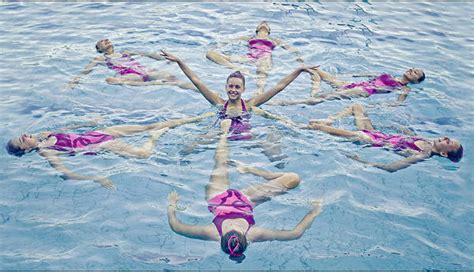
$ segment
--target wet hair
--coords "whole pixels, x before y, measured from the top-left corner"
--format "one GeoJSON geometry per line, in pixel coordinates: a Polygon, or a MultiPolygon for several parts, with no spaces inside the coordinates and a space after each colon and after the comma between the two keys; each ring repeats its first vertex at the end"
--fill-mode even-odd
{"type": "Polygon", "coordinates": [[[7,149],[8,154],[13,155],[19,157],[23,156],[26,153],[25,150],[18,146],[13,143],[13,139],[9,140],[6,146],[6,151],[7,149]]]}
{"type": "Polygon", "coordinates": [[[227,82],[228,82],[230,78],[240,78],[242,80],[243,84],[244,87],[245,85],[245,78],[243,74],[239,71],[234,71],[236,72],[231,73],[228,77],[226,81],[227,82]]]}
{"type": "Polygon", "coordinates": [[[235,230],[231,230],[223,235],[221,238],[221,248],[225,253],[230,255],[229,257],[230,259],[240,263],[245,259],[244,253],[247,247],[247,241],[245,235],[235,230]]]}
{"type": "Polygon", "coordinates": [[[101,40],[100,40],[96,42],[95,47],[96,51],[100,53],[101,53],[101,50],[99,48],[99,44],[101,40]]]}
{"type": "Polygon", "coordinates": [[[257,34],[258,34],[260,26],[265,25],[267,26],[268,34],[270,34],[271,30],[269,24],[265,21],[261,21],[263,22],[259,23],[255,32],[257,34]]]}
{"type": "Polygon", "coordinates": [[[420,83],[424,81],[425,79],[425,74],[422,70],[422,74],[418,80],[418,83],[420,83]]]}
{"type": "Polygon", "coordinates": [[[447,158],[453,162],[458,162],[462,159],[463,155],[463,147],[461,144],[458,149],[448,152],[447,153],[447,158]]]}

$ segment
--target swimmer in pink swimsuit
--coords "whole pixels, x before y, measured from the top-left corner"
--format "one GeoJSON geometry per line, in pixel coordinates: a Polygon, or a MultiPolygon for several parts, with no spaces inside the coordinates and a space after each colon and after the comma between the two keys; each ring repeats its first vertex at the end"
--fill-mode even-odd
{"type": "Polygon", "coordinates": [[[253,214],[254,208],[259,205],[298,186],[299,182],[299,177],[296,173],[272,172],[246,165],[236,161],[229,161],[229,152],[227,144],[228,136],[232,121],[228,119],[221,122],[222,133],[216,151],[214,169],[209,183],[206,187],[206,198],[209,210],[214,216],[212,223],[204,226],[185,224],[176,217],[178,194],[174,191],[169,194],[168,218],[171,229],[177,234],[196,239],[203,240],[220,241],[221,249],[234,261],[241,262],[245,257],[244,253],[249,242],[260,242],[276,240],[283,241],[298,239],[311,224],[320,211],[320,201],[312,201],[312,208],[293,230],[273,230],[257,227],[253,214]],[[267,180],[267,182],[255,185],[242,190],[231,189],[228,177],[228,165],[234,165],[240,173],[249,173],[267,180]]]}
{"type": "Polygon", "coordinates": [[[251,37],[247,36],[237,38],[238,41],[246,41],[249,51],[246,56],[227,55],[215,50],[208,51],[206,57],[210,60],[216,63],[227,67],[234,70],[239,70],[248,75],[247,69],[240,67],[240,64],[251,64],[256,66],[257,80],[257,87],[255,95],[261,94],[264,90],[267,80],[269,72],[272,67],[272,51],[278,46],[283,48],[296,55],[297,61],[302,63],[303,61],[298,50],[290,46],[286,43],[280,40],[270,37],[270,32],[271,30],[269,25],[266,21],[262,21],[257,27],[255,36],[251,37]]]}
{"type": "Polygon", "coordinates": [[[363,160],[356,156],[350,156],[356,160],[390,172],[394,172],[407,167],[418,162],[425,160],[435,155],[447,158],[454,162],[459,162],[463,155],[463,148],[459,141],[447,137],[443,137],[436,139],[430,139],[408,135],[386,134],[379,131],[375,130],[363,107],[359,104],[355,104],[324,120],[314,120],[310,121],[308,126],[299,126],[303,128],[319,130],[333,135],[352,139],[369,143],[375,147],[387,147],[398,153],[406,158],[397,162],[387,164],[377,163],[371,163],[363,160]],[[331,126],[334,121],[347,116],[354,116],[356,125],[358,130],[354,131],[335,128],[331,126]]]}
{"type": "MultiPolygon", "coordinates": [[[[273,87],[259,95],[255,96],[250,99],[245,100],[241,97],[245,91],[245,77],[241,72],[237,71],[231,74],[227,78],[225,88],[228,100],[224,100],[218,93],[211,91],[203,81],[180,59],[162,49],[162,54],[168,60],[177,63],[183,72],[193,83],[208,102],[225,110],[219,114],[221,117],[234,118],[234,124],[231,139],[250,139],[249,131],[251,126],[248,121],[250,117],[249,113],[259,106],[264,104],[286,88],[292,82],[303,72],[309,73],[316,67],[312,66],[301,66],[282,79],[273,87]],[[234,133],[238,130],[244,133],[234,133]]],[[[270,144],[262,143],[265,155],[269,157],[270,161],[275,161],[280,160],[286,156],[278,154],[279,150],[274,144],[270,144]]],[[[259,114],[264,110],[258,109],[255,111],[259,114]]],[[[279,164],[278,167],[284,166],[279,164]]],[[[267,136],[273,137],[271,134],[267,136]]]]}
{"type": "MultiPolygon", "coordinates": [[[[89,155],[96,155],[95,151],[104,150],[110,151],[125,157],[146,158],[152,155],[156,142],[161,135],[169,129],[184,124],[201,120],[215,115],[215,113],[208,113],[199,116],[187,118],[166,121],[144,125],[121,125],[105,128],[101,130],[78,134],[72,133],[52,132],[45,132],[33,135],[24,134],[19,137],[11,139],[7,144],[6,148],[9,154],[20,157],[29,152],[36,151],[42,156],[47,159],[54,168],[63,174],[64,179],[89,180],[94,180],[109,189],[113,189],[113,184],[108,178],[99,176],[88,176],[76,173],[65,167],[59,157],[61,155],[73,155],[79,152],[89,155]],[[116,139],[118,138],[146,131],[150,131],[150,137],[148,141],[140,147],[132,146],[116,139]]],[[[74,129],[82,126],[75,126],[67,129],[74,129]]],[[[95,126],[96,124],[86,124],[85,126],[95,126]]]]}
{"type": "Polygon", "coordinates": [[[352,83],[345,82],[338,79],[332,75],[319,69],[314,69],[312,76],[312,89],[310,98],[300,100],[282,101],[278,101],[272,104],[275,105],[293,105],[300,104],[315,105],[326,101],[338,99],[350,99],[356,97],[368,97],[375,94],[386,93],[402,90],[402,94],[400,94],[397,100],[399,102],[404,102],[410,90],[407,85],[410,83],[415,84],[422,82],[425,78],[424,72],[420,69],[413,68],[406,71],[400,80],[387,74],[383,74],[368,81],[352,83]],[[326,82],[337,89],[335,92],[324,94],[320,94],[320,87],[321,81],[326,82]]]}
{"type": "Polygon", "coordinates": [[[189,82],[179,80],[173,75],[164,71],[158,71],[154,69],[149,69],[133,58],[132,55],[136,55],[145,56],[157,60],[163,60],[164,58],[159,55],[137,52],[133,52],[119,53],[115,52],[112,43],[107,39],[103,39],[97,42],[96,47],[97,52],[104,54],[101,56],[97,57],[84,68],[80,75],[73,78],[69,85],[72,90],[79,82],[81,76],[89,74],[97,65],[105,65],[110,69],[116,72],[116,76],[107,78],[106,80],[109,84],[137,86],[160,85],[173,85],[185,89],[196,90],[194,86],[189,82]]]}

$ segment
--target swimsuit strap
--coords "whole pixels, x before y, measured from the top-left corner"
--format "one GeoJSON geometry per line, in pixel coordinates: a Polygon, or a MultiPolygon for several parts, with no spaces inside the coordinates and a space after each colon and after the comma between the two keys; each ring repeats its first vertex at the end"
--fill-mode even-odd
{"type": "Polygon", "coordinates": [[[247,109],[243,99],[241,99],[241,102],[242,112],[247,112],[247,109]]]}

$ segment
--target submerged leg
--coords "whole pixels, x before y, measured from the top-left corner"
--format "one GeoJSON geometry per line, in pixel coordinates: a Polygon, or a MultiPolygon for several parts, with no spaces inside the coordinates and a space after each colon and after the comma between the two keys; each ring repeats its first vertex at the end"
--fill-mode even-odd
{"type": "Polygon", "coordinates": [[[352,105],[345,108],[341,111],[333,115],[328,116],[326,119],[310,120],[311,122],[316,123],[324,124],[325,125],[330,126],[336,121],[345,117],[353,115],[353,107],[352,105]]]}
{"type": "Polygon", "coordinates": [[[321,79],[322,80],[331,85],[335,88],[340,88],[343,86],[349,84],[339,79],[333,75],[322,70],[318,68],[315,69],[321,79]]]}
{"type": "Polygon", "coordinates": [[[311,74],[311,97],[316,97],[320,91],[321,79],[321,78],[318,72],[316,71],[311,74]]]}
{"type": "Polygon", "coordinates": [[[107,134],[118,137],[131,135],[137,133],[166,127],[171,128],[184,124],[198,121],[209,117],[215,115],[214,111],[205,114],[194,117],[189,117],[180,119],[176,119],[154,123],[146,125],[119,125],[110,127],[100,130],[101,131],[107,134]]]}
{"type": "Polygon", "coordinates": [[[228,132],[230,128],[231,121],[229,119],[221,121],[221,127],[222,133],[220,137],[219,142],[216,149],[215,156],[215,164],[210,179],[209,184],[206,185],[206,200],[210,199],[216,195],[225,191],[229,188],[230,184],[227,163],[229,157],[229,153],[227,141],[228,132]]]}
{"type": "Polygon", "coordinates": [[[284,168],[285,164],[284,159],[288,158],[288,156],[287,155],[283,153],[281,146],[281,135],[278,133],[274,131],[269,131],[268,135],[266,140],[261,142],[260,145],[263,149],[262,153],[272,162],[279,162],[277,161],[281,162],[277,164],[274,166],[280,169],[284,168]]]}
{"type": "Polygon", "coordinates": [[[237,167],[237,170],[241,173],[249,173],[263,178],[269,181],[267,182],[252,186],[242,190],[242,193],[249,197],[250,200],[257,205],[261,204],[271,199],[271,197],[277,196],[285,193],[290,190],[295,188],[299,185],[300,181],[299,177],[296,173],[288,172],[273,172],[247,165],[237,161],[229,161],[228,163],[237,167]]]}
{"type": "Polygon", "coordinates": [[[217,51],[216,51],[211,50],[207,52],[206,57],[210,60],[216,63],[227,67],[231,69],[238,70],[239,67],[237,66],[232,62],[231,61],[231,57],[228,56],[217,51]]]}
{"type": "Polygon", "coordinates": [[[270,73],[268,73],[272,66],[272,62],[271,57],[270,55],[264,57],[258,61],[257,66],[256,72],[257,76],[256,85],[257,83],[257,89],[254,95],[255,96],[256,96],[264,92],[264,89],[267,81],[268,75],[270,73]]]}
{"type": "Polygon", "coordinates": [[[359,130],[370,130],[370,131],[374,130],[374,128],[371,121],[368,117],[362,105],[358,104],[355,104],[352,106],[353,110],[353,114],[355,119],[355,123],[356,125],[359,130]]]}
{"type": "Polygon", "coordinates": [[[150,132],[151,137],[140,147],[133,146],[123,142],[116,140],[111,141],[105,143],[100,146],[100,148],[111,151],[121,156],[126,157],[132,157],[145,159],[151,156],[156,144],[156,141],[160,138],[162,134],[169,130],[169,128],[164,128],[156,131],[150,132]]]}

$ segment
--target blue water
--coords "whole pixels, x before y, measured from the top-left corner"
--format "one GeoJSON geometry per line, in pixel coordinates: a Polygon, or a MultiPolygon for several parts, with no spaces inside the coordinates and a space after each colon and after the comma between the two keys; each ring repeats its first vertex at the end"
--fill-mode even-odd
{"type": "MultiPolygon", "coordinates": [[[[375,3],[107,3],[1,3],[0,8],[1,95],[0,112],[3,127],[0,143],[22,133],[51,130],[99,117],[103,125],[151,122],[199,114],[214,109],[198,94],[172,87],[128,87],[107,85],[104,80],[113,73],[99,66],[73,91],[65,91],[65,84],[95,56],[94,43],[105,36],[113,41],[117,50],[137,50],[154,53],[163,47],[184,59],[213,90],[223,91],[225,78],[230,71],[205,59],[205,51],[233,37],[250,34],[262,19],[268,20],[272,27],[272,35],[284,40],[301,51],[306,63],[315,64],[346,79],[352,74],[383,72],[399,75],[407,68],[418,67],[425,69],[427,78],[421,85],[414,85],[406,104],[401,107],[385,107],[396,95],[381,95],[356,101],[365,104],[375,125],[382,127],[405,126],[426,137],[453,136],[463,143],[466,155],[460,163],[454,164],[445,159],[434,158],[395,173],[389,173],[351,161],[343,153],[358,154],[373,161],[393,161],[400,157],[379,149],[371,149],[313,131],[298,131],[257,116],[252,119],[257,131],[269,127],[283,135],[281,142],[284,152],[289,156],[285,170],[299,173],[303,182],[298,188],[258,207],[255,216],[258,226],[275,229],[291,229],[309,210],[308,199],[323,199],[323,210],[301,239],[289,242],[269,242],[250,244],[246,260],[239,265],[227,259],[216,243],[189,239],[175,234],[169,228],[166,216],[167,194],[174,189],[180,194],[180,204],[187,209],[177,214],[180,219],[189,224],[209,224],[212,219],[204,200],[204,189],[212,169],[215,144],[200,146],[198,152],[185,156],[179,155],[184,145],[195,140],[212,125],[212,120],[173,129],[161,138],[151,159],[125,159],[110,153],[64,158],[68,167],[87,175],[104,175],[113,180],[119,190],[110,192],[89,181],[66,181],[37,154],[32,153],[20,158],[9,156],[4,149],[0,149],[0,269],[345,269],[466,269],[474,267],[473,227],[474,221],[472,164],[473,160],[473,78],[474,65],[472,37],[474,6],[468,3],[375,3]]],[[[311,107],[262,107],[302,123],[343,109],[350,101],[334,101],[311,107]]],[[[279,170],[257,149],[249,149],[250,143],[230,143],[231,157],[274,171],[279,170]]],[[[294,56],[279,47],[274,52],[274,66],[269,79],[269,86],[295,68],[294,56]]],[[[302,98],[309,95],[309,78],[303,74],[276,99],[302,98]]],[[[243,188],[262,181],[233,171],[231,177],[233,188],[243,188]]],[[[143,63],[184,77],[176,65],[139,58],[143,63]]],[[[126,139],[133,144],[142,144],[147,137],[146,133],[126,139]]],[[[223,47],[230,53],[246,52],[242,44],[223,47]]],[[[256,81],[249,79],[245,98],[251,97],[256,81]]],[[[335,125],[353,129],[352,120],[345,119],[335,125]]]]}

